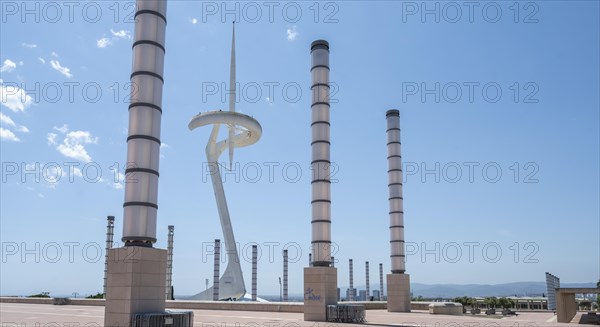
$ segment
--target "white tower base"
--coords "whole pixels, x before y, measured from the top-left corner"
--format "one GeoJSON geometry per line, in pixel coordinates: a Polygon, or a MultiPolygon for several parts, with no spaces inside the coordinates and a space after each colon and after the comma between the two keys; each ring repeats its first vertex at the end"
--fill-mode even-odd
{"type": "Polygon", "coordinates": [[[304,321],[314,321],[327,322],[327,306],[337,304],[337,269],[333,267],[306,267],[304,270],[304,321]]]}
{"type": "Polygon", "coordinates": [[[167,251],[162,249],[131,246],[121,248],[109,249],[108,257],[107,289],[104,326],[131,327],[132,316],[138,313],[161,312],[165,311],[167,251]]]}
{"type": "Polygon", "coordinates": [[[408,274],[387,274],[387,308],[388,312],[410,312],[411,310],[410,278],[408,274]]]}

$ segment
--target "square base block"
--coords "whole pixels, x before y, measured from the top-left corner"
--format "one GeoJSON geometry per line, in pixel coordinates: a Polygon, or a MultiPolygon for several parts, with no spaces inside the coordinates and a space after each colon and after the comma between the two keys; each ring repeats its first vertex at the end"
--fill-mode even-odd
{"type": "Polygon", "coordinates": [[[410,278],[408,274],[387,274],[387,291],[388,295],[387,300],[387,308],[388,312],[410,312],[411,310],[410,278]]]}
{"type": "Polygon", "coordinates": [[[308,267],[304,269],[304,321],[314,321],[327,322],[327,305],[333,305],[337,304],[337,269],[333,267],[308,267]]]}
{"type": "Polygon", "coordinates": [[[165,311],[166,289],[166,277],[167,251],[160,249],[130,246],[121,248],[109,249],[108,256],[107,289],[105,308],[105,315],[104,326],[130,327],[133,314],[137,313],[160,312],[165,311]]]}

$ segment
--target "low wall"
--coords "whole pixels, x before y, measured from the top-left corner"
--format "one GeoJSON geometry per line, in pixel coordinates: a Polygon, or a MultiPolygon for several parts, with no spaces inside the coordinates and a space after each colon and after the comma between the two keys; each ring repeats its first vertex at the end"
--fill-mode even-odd
{"type": "MultiPolygon", "coordinates": [[[[248,311],[280,312],[297,313],[303,313],[303,302],[244,302],[222,301],[214,301],[168,300],[166,303],[166,309],[193,310],[225,310],[248,311]]],[[[53,305],[53,298],[36,298],[14,297],[0,297],[0,303],[18,303],[41,304],[53,305]]],[[[70,298],[69,305],[92,306],[105,306],[105,299],[80,299],[70,298]]],[[[355,301],[353,302],[337,302],[340,303],[348,303],[364,305],[366,310],[387,310],[387,302],[383,301],[374,301],[364,302],[355,301]]],[[[428,307],[431,302],[411,302],[411,310],[428,310],[428,307]]]]}

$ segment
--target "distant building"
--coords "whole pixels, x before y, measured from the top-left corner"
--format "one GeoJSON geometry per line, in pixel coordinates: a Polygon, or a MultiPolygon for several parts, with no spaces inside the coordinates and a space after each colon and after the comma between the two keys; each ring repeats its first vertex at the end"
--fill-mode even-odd
{"type": "Polygon", "coordinates": [[[337,288],[337,300],[338,302],[341,301],[341,289],[339,288],[337,288]]]}
{"type": "Polygon", "coordinates": [[[374,290],[372,291],[373,293],[373,297],[374,301],[381,301],[382,299],[380,297],[380,291],[378,290],[374,290]]]}
{"type": "Polygon", "coordinates": [[[359,295],[357,300],[360,301],[367,301],[367,295],[366,290],[360,290],[359,293],[359,295]]]}
{"type": "Polygon", "coordinates": [[[350,301],[351,298],[355,298],[353,299],[356,300],[356,295],[355,297],[356,291],[356,289],[354,288],[350,289],[349,287],[346,291],[346,301],[350,301]],[[351,296],[351,294],[353,295],[355,296],[351,296]]]}

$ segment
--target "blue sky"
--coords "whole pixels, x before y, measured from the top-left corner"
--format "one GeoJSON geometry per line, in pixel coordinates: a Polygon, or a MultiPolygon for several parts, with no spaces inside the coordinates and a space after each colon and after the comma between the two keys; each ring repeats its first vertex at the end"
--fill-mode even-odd
{"type": "MultiPolygon", "coordinates": [[[[337,244],[339,286],[348,285],[348,259],[355,259],[355,284],[364,284],[364,260],[371,263],[371,283],[378,282],[377,263],[389,271],[385,110],[400,108],[405,177],[404,182],[407,270],[414,283],[499,283],[515,281],[543,281],[546,270],[568,282],[595,282],[600,276],[599,145],[599,2],[591,1],[483,2],[474,7],[467,2],[284,2],[268,3],[169,1],[168,13],[159,198],[158,247],[166,247],[167,224],[175,225],[174,283],[177,294],[193,294],[205,288],[205,278],[212,278],[211,243],[221,235],[212,187],[203,165],[209,128],[188,132],[187,122],[200,111],[225,109],[232,19],[237,19],[237,76],[241,93],[237,109],[254,117],[263,125],[263,138],[255,145],[235,151],[236,171],[226,176],[225,188],[235,232],[242,252],[256,242],[264,253],[259,263],[259,294],[278,294],[282,266],[281,249],[290,248],[290,293],[300,293],[310,244],[310,42],[323,38],[331,43],[331,79],[334,89],[331,119],[332,159],[336,168],[332,190],[333,241],[337,244]]],[[[101,292],[106,215],[116,215],[115,241],[121,237],[123,191],[122,176],[126,152],[127,99],[131,66],[132,2],[89,2],[76,4],[3,1],[0,57],[2,86],[1,117],[1,242],[0,295],[29,294],[44,291],[60,294],[101,292]]],[[[250,285],[250,261],[247,255],[242,264],[248,289],[250,285]]]]}

